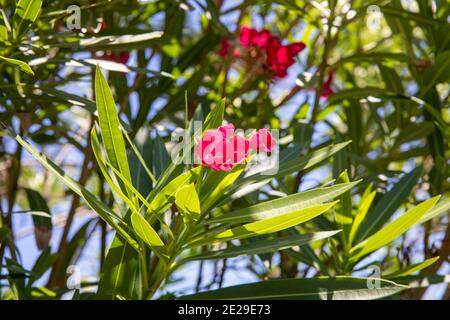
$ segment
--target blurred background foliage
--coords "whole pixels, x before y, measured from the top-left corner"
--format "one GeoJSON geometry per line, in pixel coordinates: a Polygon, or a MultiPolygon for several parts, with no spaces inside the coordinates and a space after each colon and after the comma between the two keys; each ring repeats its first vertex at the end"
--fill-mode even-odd
{"type": "MultiPolygon", "coordinates": [[[[433,196],[449,194],[450,170],[449,130],[450,26],[449,22],[450,4],[445,0],[302,1],[212,0],[145,1],[122,0],[106,1],[44,1],[35,16],[17,13],[13,1],[0,0],[0,118],[2,125],[0,138],[1,258],[3,268],[6,257],[23,262],[24,269],[30,269],[38,256],[48,264],[37,272],[44,288],[65,288],[67,266],[83,262],[89,270],[83,274],[87,286],[95,282],[110,240],[110,229],[87,208],[77,195],[72,194],[39,166],[8,133],[9,128],[27,138],[65,170],[112,206],[114,199],[94,162],[90,144],[90,134],[94,121],[95,106],[93,88],[95,66],[99,64],[105,70],[122,120],[130,135],[139,145],[157,178],[169,163],[173,133],[185,123],[185,93],[189,120],[198,107],[205,116],[223,96],[228,100],[224,119],[242,129],[268,127],[280,130],[280,148],[299,145],[301,155],[331,144],[351,140],[351,144],[324,164],[273,180],[268,187],[226,204],[227,210],[256,203],[260,199],[272,199],[322,185],[333,179],[352,181],[363,179],[353,190],[353,211],[358,212],[370,193],[373,216],[383,211],[388,200],[391,205],[386,220],[433,196]],[[267,28],[286,42],[302,41],[306,46],[285,78],[277,79],[262,73],[254,62],[218,54],[221,40],[238,41],[240,28],[245,25],[260,29],[267,28]],[[68,6],[80,7],[80,29],[68,29],[68,6]],[[21,214],[30,210],[51,213],[53,224],[36,216],[21,214]],[[332,94],[322,98],[325,84],[331,75],[332,94]],[[116,61],[120,53],[130,53],[127,61],[116,61]],[[346,169],[348,176],[340,175],[346,169]]],[[[445,274],[449,272],[450,234],[448,215],[443,214],[421,225],[417,225],[371,260],[356,266],[333,264],[333,252],[328,252],[327,241],[298,253],[293,251],[242,259],[195,264],[187,282],[195,290],[242,282],[244,278],[309,277],[322,274],[358,274],[365,266],[377,264],[387,273],[439,256],[438,260],[423,270],[424,274],[445,274]]],[[[429,289],[415,289],[403,294],[408,298],[450,298],[450,289],[443,285],[429,289]]],[[[329,230],[322,219],[304,228],[315,230],[329,230]]],[[[146,195],[152,187],[152,181],[140,180],[138,184],[146,195]]],[[[175,286],[185,275],[179,272],[172,281],[175,286]]],[[[374,221],[369,219],[361,224],[368,230],[374,221]]],[[[339,243],[332,247],[338,251],[342,249],[339,243]]]]}

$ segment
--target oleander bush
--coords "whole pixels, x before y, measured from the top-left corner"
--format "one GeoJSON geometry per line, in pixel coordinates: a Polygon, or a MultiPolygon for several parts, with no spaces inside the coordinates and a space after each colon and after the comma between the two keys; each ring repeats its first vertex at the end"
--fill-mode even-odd
{"type": "Polygon", "coordinates": [[[450,291],[447,287],[450,250],[450,148],[450,80],[449,2],[440,0],[336,1],[180,0],[176,1],[110,0],[87,1],[0,0],[0,210],[0,298],[10,299],[449,299],[450,291]]]}

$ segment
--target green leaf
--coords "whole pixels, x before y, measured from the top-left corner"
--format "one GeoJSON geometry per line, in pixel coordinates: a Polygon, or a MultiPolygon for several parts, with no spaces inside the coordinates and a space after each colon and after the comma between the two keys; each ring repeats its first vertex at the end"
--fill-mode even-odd
{"type": "Polygon", "coordinates": [[[10,285],[10,289],[16,300],[25,300],[30,299],[29,293],[26,289],[25,284],[25,278],[30,277],[30,272],[22,267],[19,263],[5,256],[6,268],[8,272],[7,277],[10,285]]]}
{"type": "Polygon", "coordinates": [[[246,224],[241,226],[238,226],[211,236],[210,235],[202,236],[193,241],[192,245],[198,245],[216,242],[242,239],[283,230],[307,221],[325,212],[336,204],[336,202],[318,205],[317,205],[302,209],[295,210],[287,213],[263,220],[246,224]]]}
{"type": "Polygon", "coordinates": [[[400,18],[404,19],[408,19],[412,20],[416,22],[420,25],[428,25],[432,26],[441,27],[445,26],[446,22],[435,19],[430,18],[426,16],[413,12],[405,10],[399,8],[383,6],[381,9],[383,13],[389,15],[400,18]]]}
{"type": "Polygon", "coordinates": [[[437,196],[421,203],[412,209],[403,214],[402,216],[390,223],[374,234],[351,249],[352,259],[354,261],[388,244],[397,238],[418,222],[420,218],[426,214],[437,202],[441,196],[437,196]]]}
{"type": "MultiPolygon", "coordinates": [[[[349,244],[350,232],[352,224],[353,217],[352,210],[352,198],[351,191],[350,189],[345,192],[339,197],[339,204],[335,212],[336,221],[337,225],[342,231],[341,235],[343,243],[345,249],[348,250],[349,244]]],[[[349,179],[346,169],[338,176],[337,182],[349,183],[349,179]]]]}
{"type": "MultiPolygon", "coordinates": [[[[128,34],[115,36],[115,35],[102,36],[93,38],[86,39],[82,39],[78,42],[80,46],[86,48],[94,48],[97,50],[121,50],[143,48],[148,47],[155,44],[156,42],[160,42],[163,32],[157,31],[153,31],[153,32],[137,34],[128,34]]],[[[70,41],[67,45],[74,46],[70,41]]]]}
{"type": "Polygon", "coordinates": [[[408,286],[411,288],[423,288],[428,287],[434,284],[446,283],[446,284],[450,283],[450,275],[426,274],[420,274],[418,275],[410,275],[402,277],[395,278],[395,281],[399,284],[403,284],[408,286]]]}
{"type": "Polygon", "coordinates": [[[247,244],[242,245],[222,250],[212,251],[202,254],[191,256],[184,261],[217,259],[222,259],[244,255],[255,255],[283,250],[294,247],[303,245],[312,242],[330,237],[338,233],[340,231],[328,231],[326,232],[319,232],[308,234],[304,234],[266,240],[261,240],[247,244]]]}
{"type": "MultiPolygon", "coordinates": [[[[361,201],[360,205],[353,221],[353,222],[350,233],[349,244],[352,245],[352,244],[361,224],[365,219],[371,205],[375,197],[376,193],[376,190],[365,195],[361,201]]],[[[370,188],[367,189],[370,190],[370,188]]]]}
{"type": "Polygon", "coordinates": [[[435,130],[435,126],[433,122],[429,121],[423,121],[419,123],[411,123],[402,129],[395,141],[395,146],[399,146],[404,143],[416,140],[417,139],[421,139],[425,138],[435,130]]]}
{"type": "Polygon", "coordinates": [[[409,275],[422,270],[426,268],[434,263],[438,260],[439,260],[439,257],[435,257],[433,258],[427,259],[424,261],[420,263],[414,264],[405,268],[389,274],[382,276],[391,279],[392,279],[409,275]]]}
{"type": "Polygon", "coordinates": [[[341,90],[330,96],[327,100],[327,105],[332,105],[343,100],[349,99],[360,98],[367,98],[368,96],[387,97],[394,97],[399,96],[395,93],[381,88],[375,87],[365,87],[363,88],[353,88],[341,90]]]}
{"type": "MultiPolygon", "coordinates": [[[[140,194],[138,190],[135,189],[131,182],[126,179],[123,175],[108,162],[99,155],[99,151],[95,151],[100,146],[96,146],[93,142],[94,149],[94,154],[96,154],[96,158],[100,158],[99,166],[105,178],[110,185],[119,195],[128,205],[132,212],[141,212],[141,208],[146,207],[147,209],[146,213],[153,213],[152,207],[145,197],[140,194]],[[105,164],[107,165],[124,184],[129,190],[132,194],[132,197],[135,197],[142,202],[142,207],[138,209],[138,203],[133,201],[125,196],[115,185],[114,181],[109,177],[105,164]]],[[[163,219],[158,215],[150,215],[149,219],[154,217],[159,220],[162,226],[169,236],[173,238],[172,232],[163,219]]],[[[97,139],[94,129],[92,132],[92,141],[95,142],[97,139]]]]}
{"type": "Polygon", "coordinates": [[[206,130],[218,128],[222,123],[224,118],[224,113],[226,101],[224,97],[217,105],[207,116],[205,120],[204,127],[203,131],[207,131],[206,130]]]}
{"type": "Polygon", "coordinates": [[[380,199],[374,209],[368,213],[363,221],[355,238],[355,243],[359,242],[378,231],[390,218],[400,206],[403,202],[407,200],[413,188],[417,183],[422,173],[422,167],[417,167],[398,181],[393,188],[380,199]]]}
{"type": "Polygon", "coordinates": [[[130,246],[126,243],[122,242],[119,237],[115,236],[109,249],[103,266],[101,272],[96,299],[114,299],[115,295],[119,295],[128,298],[132,296],[135,275],[137,270],[138,260],[138,253],[130,246]]]}
{"type": "Polygon", "coordinates": [[[59,272],[58,277],[63,278],[67,276],[66,272],[68,267],[73,264],[73,262],[77,260],[85,247],[89,239],[90,233],[92,229],[92,225],[98,223],[98,218],[93,218],[88,220],[78,228],[68,242],[66,249],[65,254],[62,260],[61,267],[59,272]]]}
{"type": "Polygon", "coordinates": [[[9,34],[11,31],[11,27],[8,20],[8,17],[3,9],[0,9],[0,42],[7,43],[8,43],[9,35],[9,34]]]}
{"type": "Polygon", "coordinates": [[[137,235],[161,258],[166,259],[167,257],[167,251],[164,243],[160,238],[158,234],[144,218],[138,212],[133,212],[131,216],[131,222],[134,230],[137,235]]]}
{"type": "Polygon", "coordinates": [[[207,212],[213,205],[219,201],[229,188],[243,172],[245,168],[245,164],[240,164],[233,167],[233,168],[230,172],[218,171],[209,171],[207,177],[202,184],[200,193],[201,197],[202,208],[202,212],[207,212]]]}
{"type": "Polygon", "coordinates": [[[152,209],[154,213],[161,213],[168,209],[173,202],[174,204],[176,192],[182,187],[190,183],[197,181],[198,175],[200,171],[201,167],[196,167],[181,175],[176,178],[170,182],[159,192],[158,192],[150,203],[152,209]]]}
{"type": "Polygon", "coordinates": [[[379,64],[379,68],[384,82],[385,82],[386,88],[391,91],[401,94],[403,94],[404,90],[401,79],[395,70],[395,69],[386,66],[382,64],[379,64]]]}
{"type": "MultiPolygon", "coordinates": [[[[107,82],[98,66],[97,65],[95,77],[95,93],[98,111],[98,116],[102,140],[110,163],[116,169],[130,182],[132,181],[129,169],[124,139],[122,133],[115,103],[107,82]]],[[[126,187],[119,178],[119,182],[124,193],[131,197],[132,195],[131,191],[126,187]]]]}
{"type": "Polygon", "coordinates": [[[360,181],[343,183],[328,187],[321,188],[317,188],[273,200],[268,201],[252,206],[234,211],[211,219],[204,222],[205,224],[220,223],[234,224],[239,223],[244,223],[253,221],[257,221],[277,216],[297,210],[299,210],[331,200],[357,185],[360,181]]]}
{"type": "Polygon", "coordinates": [[[195,188],[194,184],[191,183],[182,187],[176,192],[175,197],[175,202],[179,210],[188,217],[192,220],[197,221],[200,215],[201,210],[200,207],[200,201],[195,188]]]}
{"type": "Polygon", "coordinates": [[[57,255],[58,254],[52,254],[50,248],[46,248],[48,249],[43,250],[41,254],[36,261],[31,271],[31,275],[27,284],[28,288],[31,288],[34,282],[42,276],[52,265],[56,259],[57,255]]]}
{"type": "Polygon", "coordinates": [[[130,138],[125,130],[121,128],[125,137],[133,152],[129,154],[129,160],[131,172],[130,171],[133,181],[133,183],[141,194],[148,195],[151,189],[156,183],[156,179],[150,169],[152,161],[153,154],[151,146],[151,140],[147,139],[139,149],[133,142],[130,138]],[[146,175],[142,175],[145,170],[146,175]]]}
{"type": "Polygon", "coordinates": [[[34,225],[38,227],[45,227],[50,230],[52,228],[51,213],[46,201],[39,192],[28,188],[24,188],[30,207],[30,209],[37,212],[41,212],[47,215],[39,214],[33,214],[34,225]]]}
{"type": "Polygon", "coordinates": [[[56,176],[68,187],[74,192],[83,198],[94,211],[118,233],[120,237],[129,243],[133,248],[138,249],[138,245],[134,239],[129,235],[125,229],[114,221],[114,218],[121,218],[108,207],[104,203],[100,201],[91,193],[66,174],[62,169],[50,160],[48,159],[27,142],[17,135],[16,140],[42,165],[56,176]]]}
{"type": "Polygon", "coordinates": [[[36,211],[45,213],[49,216],[47,217],[40,215],[33,215],[34,231],[37,246],[40,251],[48,247],[50,243],[52,226],[51,213],[46,201],[39,192],[31,189],[25,188],[25,190],[30,207],[30,209],[36,211]]]}
{"type": "Polygon", "coordinates": [[[26,63],[22,61],[16,59],[8,58],[1,56],[0,55],[0,60],[2,60],[11,65],[23,71],[28,74],[33,75],[34,75],[34,73],[30,66],[26,63]]]}
{"type": "Polygon", "coordinates": [[[16,7],[13,18],[14,26],[14,37],[17,38],[23,34],[31,25],[35,21],[39,14],[43,1],[41,0],[19,0],[16,7]]]}
{"type": "MultiPolygon", "coordinates": [[[[277,173],[269,176],[265,174],[267,167],[259,168],[255,166],[252,171],[250,171],[245,175],[238,178],[234,184],[230,187],[226,198],[221,201],[221,204],[227,202],[232,197],[234,193],[239,193],[239,196],[245,195],[247,192],[241,192],[242,189],[251,185],[259,183],[258,188],[276,178],[283,178],[293,173],[311,168],[322,161],[330,157],[351,143],[351,141],[325,147],[310,153],[304,156],[298,157],[285,161],[281,161],[277,173]]],[[[255,191],[251,188],[249,192],[255,191]]]]}
{"type": "Polygon", "coordinates": [[[336,64],[341,64],[349,62],[368,62],[372,63],[378,61],[393,60],[401,62],[409,62],[409,57],[403,53],[383,52],[360,52],[349,56],[345,57],[339,60],[336,64]]]}
{"type": "Polygon", "coordinates": [[[450,198],[444,198],[446,199],[441,199],[438,204],[437,204],[423,216],[421,217],[417,223],[417,224],[421,224],[432,219],[437,216],[449,211],[450,209],[450,198]]]}
{"type": "Polygon", "coordinates": [[[442,53],[437,56],[435,62],[432,67],[426,70],[424,74],[424,86],[420,93],[420,97],[424,97],[428,91],[432,88],[438,83],[444,83],[450,81],[450,50],[449,50],[442,53]]]}
{"type": "MultiPolygon", "coordinates": [[[[118,187],[116,183],[110,175],[107,168],[107,161],[104,159],[99,141],[96,130],[94,126],[91,131],[91,144],[93,152],[99,168],[109,186],[112,190],[116,194],[134,211],[139,210],[135,206],[133,201],[126,195],[124,193],[120,187],[118,187]]],[[[121,178],[118,183],[123,182],[121,178]]]]}
{"type": "Polygon", "coordinates": [[[321,277],[317,278],[269,280],[255,283],[235,286],[212,291],[198,293],[193,295],[184,296],[180,299],[194,300],[201,299],[234,299],[245,300],[268,299],[295,299],[318,300],[357,300],[380,299],[400,292],[408,288],[386,280],[372,278],[362,278],[339,276],[334,278],[321,277]],[[369,288],[368,283],[379,280],[380,288],[369,288]]]}
{"type": "Polygon", "coordinates": [[[152,141],[152,150],[153,148],[152,158],[153,172],[157,180],[164,171],[170,165],[171,158],[169,154],[163,141],[156,131],[155,137],[152,141]]]}

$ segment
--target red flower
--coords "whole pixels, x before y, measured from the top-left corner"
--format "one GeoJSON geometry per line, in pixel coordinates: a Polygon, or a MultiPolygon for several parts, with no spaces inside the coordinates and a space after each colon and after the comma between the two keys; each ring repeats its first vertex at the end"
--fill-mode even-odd
{"type": "Polygon", "coordinates": [[[243,47],[248,48],[252,47],[259,50],[260,54],[256,54],[252,51],[251,57],[260,57],[261,53],[266,55],[265,67],[278,78],[286,77],[288,68],[295,63],[294,57],[305,48],[305,44],[300,42],[290,44],[283,46],[280,39],[265,29],[261,31],[257,31],[256,29],[243,26],[240,31],[240,42],[243,47]]]}
{"type": "Polygon", "coordinates": [[[241,28],[240,35],[240,42],[244,47],[248,47],[253,44],[254,40],[255,37],[258,36],[258,32],[254,29],[245,26],[241,28]]]}
{"type": "Polygon", "coordinates": [[[327,98],[331,95],[334,94],[334,90],[331,88],[331,84],[333,80],[333,77],[334,71],[330,72],[327,79],[324,83],[322,87],[321,93],[321,97],[323,98],[327,98]]]}
{"type": "Polygon", "coordinates": [[[267,129],[263,128],[252,134],[249,139],[249,143],[250,149],[257,151],[263,150],[265,152],[270,152],[275,148],[276,142],[275,140],[267,129]]]}
{"type": "Polygon", "coordinates": [[[296,42],[298,43],[293,43],[286,46],[290,52],[292,54],[290,55],[295,55],[299,53],[304,49],[305,49],[306,45],[305,44],[301,42],[296,42]]]}
{"type": "Polygon", "coordinates": [[[248,154],[248,146],[246,152],[245,143],[244,141],[243,145],[237,135],[233,137],[234,131],[234,126],[231,124],[221,126],[215,130],[209,130],[205,132],[196,149],[196,154],[199,159],[201,159],[203,165],[211,167],[214,170],[230,171],[234,165],[246,158],[248,154]]]}
{"type": "Polygon", "coordinates": [[[252,134],[249,139],[235,133],[234,126],[230,124],[219,126],[218,129],[206,131],[199,142],[196,148],[196,157],[201,160],[202,165],[209,167],[216,171],[231,171],[234,165],[244,162],[248,156],[250,149],[257,151],[262,150],[266,152],[271,152],[275,146],[275,141],[267,129],[262,129],[252,134]]]}
{"type": "Polygon", "coordinates": [[[230,45],[229,41],[226,39],[222,39],[220,43],[219,55],[221,56],[225,56],[227,55],[229,51],[230,45]]]}

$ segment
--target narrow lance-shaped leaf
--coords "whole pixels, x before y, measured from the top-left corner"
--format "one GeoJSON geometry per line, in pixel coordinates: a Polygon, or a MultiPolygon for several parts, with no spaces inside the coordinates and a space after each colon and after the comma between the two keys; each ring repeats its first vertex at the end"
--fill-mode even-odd
{"type": "Polygon", "coordinates": [[[438,260],[439,260],[439,257],[435,257],[433,258],[427,259],[424,261],[420,263],[414,264],[410,266],[392,273],[382,276],[385,278],[391,279],[406,276],[422,270],[426,268],[434,263],[438,260]]]}
{"type": "Polygon", "coordinates": [[[196,255],[187,258],[186,261],[197,260],[222,259],[244,255],[248,256],[255,255],[283,250],[294,247],[301,246],[305,244],[330,237],[338,233],[339,231],[330,231],[307,234],[303,234],[267,240],[262,240],[226,249],[208,252],[204,254],[196,255]]]}
{"type": "Polygon", "coordinates": [[[170,156],[165,146],[164,142],[156,131],[154,139],[152,139],[152,150],[153,148],[152,159],[153,171],[157,179],[158,179],[171,162],[170,156]]]}
{"type": "Polygon", "coordinates": [[[205,236],[193,241],[192,245],[198,245],[221,241],[225,241],[241,239],[274,232],[282,230],[307,221],[321,214],[334,206],[336,202],[318,205],[317,205],[295,211],[263,220],[239,226],[233,228],[219,233],[212,236],[205,236]]]}
{"type": "Polygon", "coordinates": [[[437,216],[450,211],[450,198],[444,198],[446,199],[441,199],[436,205],[423,216],[421,217],[417,223],[417,224],[421,224],[430,220],[437,216]]]}
{"type": "Polygon", "coordinates": [[[160,191],[155,195],[153,199],[150,203],[152,209],[154,213],[160,213],[165,211],[175,200],[175,195],[178,190],[183,186],[196,181],[201,168],[202,167],[196,167],[181,175],[176,178],[170,182],[160,191]]]}
{"type": "Polygon", "coordinates": [[[0,60],[2,60],[11,65],[30,75],[34,75],[34,73],[30,66],[27,63],[16,59],[8,58],[1,56],[0,55],[0,60]]]}
{"type": "Polygon", "coordinates": [[[197,221],[200,215],[201,208],[200,207],[200,201],[195,187],[192,183],[179,188],[175,196],[175,202],[179,210],[190,219],[197,221]]]}
{"type": "Polygon", "coordinates": [[[351,260],[355,261],[358,259],[386,245],[397,238],[411,227],[436,204],[440,197],[439,195],[435,197],[423,202],[405,213],[400,217],[387,225],[373,235],[357,245],[358,246],[353,247],[351,251],[352,256],[351,260]]]}
{"type": "Polygon", "coordinates": [[[252,184],[264,181],[266,183],[270,182],[274,178],[284,177],[295,172],[308,169],[325,160],[348,145],[350,141],[342,143],[325,147],[300,157],[281,162],[277,174],[268,176],[265,173],[267,169],[274,169],[265,167],[260,170],[256,169],[252,171],[236,180],[236,182],[232,185],[227,193],[227,198],[220,203],[225,203],[234,193],[239,192],[240,189],[252,184]]]}
{"type": "Polygon", "coordinates": [[[16,140],[37,160],[48,170],[54,174],[68,187],[74,192],[83,198],[94,211],[118,233],[120,237],[130,244],[133,248],[137,250],[138,246],[135,240],[129,235],[125,229],[114,221],[114,218],[120,218],[109,208],[102,202],[100,201],[91,193],[66,174],[60,167],[47,158],[19,136],[17,134],[16,140]]]}
{"type": "Polygon", "coordinates": [[[135,278],[135,274],[137,270],[138,253],[134,250],[126,243],[122,242],[119,237],[115,236],[109,249],[103,266],[101,272],[96,298],[99,299],[114,299],[117,295],[126,298],[131,298],[134,284],[134,281],[130,280],[135,278]]]}
{"type": "Polygon", "coordinates": [[[3,9],[0,9],[0,42],[7,42],[8,38],[9,38],[9,34],[11,31],[11,27],[8,20],[8,17],[3,9]]]}
{"type": "Polygon", "coordinates": [[[353,242],[355,236],[358,231],[361,224],[364,220],[375,197],[376,193],[375,191],[371,192],[370,192],[371,188],[371,184],[367,189],[370,193],[367,193],[362,199],[359,207],[353,221],[351,228],[349,241],[349,245],[351,246],[353,242]]]}
{"type": "Polygon", "coordinates": [[[224,117],[224,113],[226,100],[222,99],[217,105],[208,115],[205,120],[204,128],[203,131],[209,130],[210,129],[214,129],[218,127],[222,124],[224,117]]]}
{"type": "Polygon", "coordinates": [[[202,208],[203,212],[207,212],[226,192],[231,185],[235,182],[237,178],[241,175],[245,168],[245,164],[241,164],[233,167],[231,172],[216,171],[212,171],[208,172],[207,178],[203,181],[200,194],[201,198],[202,208]]]}
{"type": "MultiPolygon", "coordinates": [[[[340,202],[337,209],[335,212],[336,222],[338,226],[342,231],[341,235],[343,243],[345,249],[348,250],[350,236],[350,232],[352,223],[353,216],[352,211],[352,200],[351,191],[349,190],[342,194],[339,198],[340,202]]],[[[345,170],[338,178],[338,182],[349,183],[349,179],[348,175],[345,170]]]]}
{"type": "Polygon", "coordinates": [[[211,219],[204,222],[205,224],[222,223],[233,224],[261,220],[269,218],[305,208],[331,200],[357,185],[359,181],[354,182],[343,183],[328,187],[321,188],[317,188],[291,195],[281,198],[260,203],[246,208],[240,209],[211,219]]]}
{"type": "Polygon", "coordinates": [[[42,5],[43,0],[19,0],[17,3],[13,18],[13,29],[15,38],[19,37],[20,35],[24,33],[37,18],[42,5]]]}
{"type": "Polygon", "coordinates": [[[52,232],[52,226],[51,213],[46,201],[39,192],[31,189],[25,188],[25,190],[28,200],[31,209],[35,211],[44,212],[50,216],[46,217],[37,215],[33,215],[33,221],[35,229],[34,232],[37,246],[39,250],[43,250],[49,246],[52,232]]]}
{"type": "Polygon", "coordinates": [[[137,212],[133,212],[131,216],[131,222],[134,230],[137,235],[161,258],[166,259],[167,257],[167,251],[165,245],[162,241],[157,233],[145,219],[137,212]]]}
{"type": "MultiPolygon", "coordinates": [[[[139,210],[135,206],[132,200],[118,187],[116,183],[110,175],[108,171],[106,161],[103,156],[102,151],[98,137],[95,127],[91,131],[91,144],[94,155],[103,177],[108,184],[112,191],[120,197],[129,207],[135,211],[139,210]]],[[[122,182],[122,179],[118,180],[122,182]]]]}
{"type": "Polygon", "coordinates": [[[286,279],[265,281],[249,284],[241,285],[185,296],[180,298],[189,300],[196,299],[235,299],[244,300],[267,299],[295,299],[318,300],[359,300],[380,299],[400,292],[408,288],[390,281],[373,278],[367,278],[345,277],[340,276],[333,278],[323,277],[308,279],[286,279]],[[380,282],[380,288],[368,288],[368,283],[375,280],[380,282]]]}
{"type": "Polygon", "coordinates": [[[429,90],[438,83],[442,82],[442,83],[450,81],[450,50],[448,50],[438,55],[433,66],[431,68],[427,69],[424,75],[425,80],[424,83],[425,84],[421,90],[420,97],[424,97],[429,90]]]}
{"type": "MultiPolygon", "coordinates": [[[[79,46],[89,48],[100,50],[129,49],[136,49],[140,47],[143,48],[151,46],[151,45],[161,41],[161,37],[163,36],[163,32],[157,31],[152,32],[136,34],[127,34],[114,36],[112,35],[83,39],[79,40],[79,46]]],[[[71,43],[73,48],[74,43],[71,43]]]]}
{"type": "MultiPolygon", "coordinates": [[[[107,162],[106,163],[112,171],[116,174],[118,178],[122,179],[122,182],[124,182],[125,186],[132,192],[133,196],[134,196],[143,203],[140,209],[137,209],[136,205],[130,204],[130,208],[132,208],[134,213],[135,212],[141,212],[144,207],[148,208],[147,209],[147,213],[152,212],[152,208],[149,202],[140,194],[138,190],[136,190],[132,184],[132,183],[125,179],[121,173],[113,167],[107,162]]],[[[156,218],[161,224],[164,229],[171,238],[173,238],[173,234],[170,228],[161,217],[157,214],[153,215],[150,215],[150,218],[156,218]]]]}
{"type": "Polygon", "coordinates": [[[374,209],[367,214],[359,229],[359,231],[355,237],[355,243],[359,242],[378,231],[389,219],[406,199],[408,198],[413,187],[417,184],[422,172],[422,167],[416,167],[414,170],[407,174],[398,181],[393,188],[380,199],[374,209]]]}
{"type": "MultiPolygon", "coordinates": [[[[113,167],[119,171],[128,181],[132,182],[129,168],[124,139],[120,128],[120,124],[115,103],[110,89],[107,82],[98,66],[96,67],[95,82],[95,91],[100,129],[102,139],[106,152],[108,158],[113,167]]],[[[119,182],[123,191],[131,197],[132,194],[119,178],[119,182]]]]}

